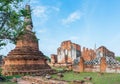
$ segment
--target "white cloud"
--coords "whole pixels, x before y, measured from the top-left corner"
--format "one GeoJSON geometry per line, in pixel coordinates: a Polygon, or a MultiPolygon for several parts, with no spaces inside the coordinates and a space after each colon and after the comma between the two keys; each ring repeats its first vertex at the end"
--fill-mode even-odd
{"type": "Polygon", "coordinates": [[[43,6],[36,6],[34,7],[32,12],[34,13],[32,13],[35,18],[36,16],[38,21],[39,19],[38,23],[39,21],[39,24],[42,24],[46,22],[49,18],[49,17],[53,17],[52,16],[55,12],[59,12],[60,9],[58,7],[52,6],[45,6],[41,5],[43,6]]]}
{"type": "Polygon", "coordinates": [[[57,7],[53,6],[36,6],[33,10],[33,14],[37,17],[47,17],[50,13],[55,12],[59,12],[61,10],[57,7]]]}
{"type": "Polygon", "coordinates": [[[37,0],[30,0],[30,4],[35,4],[40,2],[37,0]]]}
{"type": "Polygon", "coordinates": [[[48,8],[45,6],[37,6],[34,8],[33,9],[32,13],[33,11],[33,15],[36,19],[38,24],[44,24],[48,19],[49,17],[48,16],[49,12],[48,14],[48,8]],[[38,22],[39,22],[40,23],[38,23],[38,22]]]}
{"type": "Polygon", "coordinates": [[[47,15],[46,16],[47,11],[47,7],[43,6],[36,6],[33,10],[33,15],[35,15],[37,17],[46,17],[47,15]]]}
{"type": "Polygon", "coordinates": [[[79,20],[81,18],[82,14],[80,11],[76,11],[72,13],[65,19],[62,19],[62,23],[66,25],[74,22],[77,20],[79,20]]]}

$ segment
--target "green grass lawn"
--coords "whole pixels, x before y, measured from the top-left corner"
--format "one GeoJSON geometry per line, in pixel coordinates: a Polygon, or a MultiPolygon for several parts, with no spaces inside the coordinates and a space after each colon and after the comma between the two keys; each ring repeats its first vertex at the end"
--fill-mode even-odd
{"type": "Polygon", "coordinates": [[[22,77],[19,75],[15,75],[13,76],[4,76],[6,79],[6,81],[2,82],[0,82],[0,84],[16,84],[18,83],[14,83],[10,81],[13,77],[18,78],[22,77]]]}
{"type": "Polygon", "coordinates": [[[0,82],[0,84],[18,84],[16,83],[11,82],[7,81],[9,82],[0,82]]]}
{"type": "MultiPolygon", "coordinates": [[[[19,75],[15,75],[13,76],[2,76],[5,77],[6,80],[4,82],[0,82],[0,84],[16,84],[18,83],[14,83],[10,81],[9,80],[13,78],[13,77],[18,78],[22,77],[19,75]]],[[[1,73],[2,69],[0,67],[0,75],[1,77],[1,73]]]]}
{"type": "MultiPolygon", "coordinates": [[[[63,80],[69,81],[78,80],[83,80],[85,76],[86,77],[89,77],[87,76],[91,77],[92,77],[92,78],[91,82],[95,84],[120,84],[120,74],[116,73],[111,73],[113,74],[109,73],[104,73],[103,75],[99,75],[98,73],[87,72],[81,73],[75,73],[72,71],[68,72],[63,73],[64,77],[60,79],[63,80]]],[[[18,78],[22,76],[19,75],[15,75],[17,76],[7,76],[4,78],[8,79],[8,80],[13,78],[14,77],[18,78]]],[[[0,82],[0,84],[17,84],[9,81],[4,81],[6,82],[0,82]]],[[[57,75],[58,74],[55,74],[51,76],[54,78],[58,78],[57,75]]],[[[56,68],[56,70],[60,71],[64,69],[61,68],[56,68]]]]}
{"type": "MultiPolygon", "coordinates": [[[[92,77],[92,78],[91,82],[95,84],[120,84],[120,74],[117,74],[113,73],[115,74],[106,73],[100,76],[98,73],[87,72],[85,73],[86,72],[82,73],[75,73],[71,71],[72,72],[69,72],[63,73],[64,77],[60,79],[69,81],[78,80],[82,80],[85,78],[83,77],[88,77],[88,76],[92,77]]],[[[57,78],[57,75],[52,75],[53,78],[57,78]]]]}

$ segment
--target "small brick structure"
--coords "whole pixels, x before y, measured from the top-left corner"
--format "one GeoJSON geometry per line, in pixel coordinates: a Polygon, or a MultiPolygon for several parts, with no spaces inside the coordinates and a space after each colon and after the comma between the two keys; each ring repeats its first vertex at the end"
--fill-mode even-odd
{"type": "Polygon", "coordinates": [[[53,64],[57,63],[57,55],[53,54],[51,54],[51,63],[53,64]]]}

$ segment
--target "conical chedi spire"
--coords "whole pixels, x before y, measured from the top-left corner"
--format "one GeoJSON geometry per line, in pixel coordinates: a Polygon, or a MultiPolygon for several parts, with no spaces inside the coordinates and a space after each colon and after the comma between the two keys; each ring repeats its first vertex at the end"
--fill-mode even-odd
{"type": "Polygon", "coordinates": [[[30,5],[26,5],[25,7],[27,15],[26,16],[24,19],[26,25],[25,29],[31,31],[32,31],[33,25],[31,16],[31,12],[30,5]]]}

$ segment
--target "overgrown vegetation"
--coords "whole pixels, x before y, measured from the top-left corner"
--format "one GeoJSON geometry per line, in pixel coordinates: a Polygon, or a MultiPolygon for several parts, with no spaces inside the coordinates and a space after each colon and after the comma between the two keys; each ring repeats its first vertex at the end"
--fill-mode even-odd
{"type": "Polygon", "coordinates": [[[9,81],[14,77],[16,78],[20,78],[22,76],[16,75],[14,76],[3,76],[7,79],[5,81],[1,81],[0,84],[17,84],[17,83],[9,81]]]}
{"type": "Polygon", "coordinates": [[[22,76],[20,75],[8,76],[2,76],[1,71],[2,73],[2,69],[0,67],[0,76],[5,78],[5,80],[1,82],[0,83],[1,84],[16,84],[18,83],[14,83],[10,81],[13,77],[18,78],[20,78],[22,76]]]}
{"type": "Polygon", "coordinates": [[[46,58],[50,63],[51,59],[47,56],[45,55],[46,58]]]}
{"type": "Polygon", "coordinates": [[[1,67],[0,70],[0,74],[1,76],[2,69],[1,67]]]}
{"type": "Polygon", "coordinates": [[[27,12],[24,8],[22,4],[21,6],[21,2],[23,2],[23,0],[0,0],[0,49],[1,47],[1,46],[5,46],[6,44],[6,42],[4,41],[9,40],[9,41],[14,43],[16,42],[16,38],[21,34],[22,34],[24,26],[24,22],[23,19],[24,21],[23,17],[27,16],[27,12]]]}
{"type": "Polygon", "coordinates": [[[116,60],[120,61],[120,56],[116,56],[116,60]]]}

